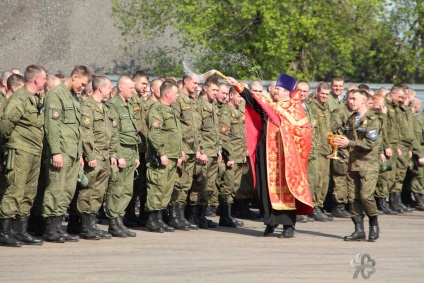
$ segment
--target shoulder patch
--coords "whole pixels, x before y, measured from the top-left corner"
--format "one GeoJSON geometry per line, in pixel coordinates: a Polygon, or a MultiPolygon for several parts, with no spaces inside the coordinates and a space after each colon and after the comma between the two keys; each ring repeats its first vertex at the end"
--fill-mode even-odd
{"type": "Polygon", "coordinates": [[[91,118],[87,116],[85,116],[83,120],[83,124],[86,126],[89,126],[91,122],[91,118]]]}
{"type": "Polygon", "coordinates": [[[226,125],[222,123],[221,122],[220,128],[220,132],[221,134],[225,134],[229,131],[229,127],[226,125]]]}
{"type": "Polygon", "coordinates": [[[112,126],[113,128],[117,128],[118,126],[118,121],[114,119],[112,122],[112,126]]]}
{"type": "Polygon", "coordinates": [[[151,125],[152,125],[153,128],[160,128],[162,123],[159,119],[155,118],[154,118],[151,125]]]}
{"type": "Polygon", "coordinates": [[[368,131],[367,135],[370,140],[377,140],[379,136],[377,130],[375,129],[368,131]]]}
{"type": "Polygon", "coordinates": [[[59,119],[61,114],[61,110],[57,109],[52,109],[52,113],[51,118],[55,120],[58,120],[59,119]]]}

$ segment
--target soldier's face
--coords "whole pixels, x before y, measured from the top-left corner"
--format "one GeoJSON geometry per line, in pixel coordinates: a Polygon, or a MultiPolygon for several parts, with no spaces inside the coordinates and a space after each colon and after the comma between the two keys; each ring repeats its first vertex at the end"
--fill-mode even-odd
{"type": "Polygon", "coordinates": [[[104,99],[109,99],[110,95],[111,97],[112,87],[113,89],[112,83],[108,80],[105,84],[104,86],[100,86],[103,99],[106,100],[104,99]]]}
{"type": "Polygon", "coordinates": [[[396,103],[397,104],[403,104],[406,98],[406,93],[404,91],[400,90],[393,90],[391,93],[392,102],[396,103]]]}
{"type": "Polygon", "coordinates": [[[72,76],[72,89],[75,93],[79,95],[88,83],[89,81],[88,77],[84,76],[79,76],[76,74],[72,76]]]}
{"type": "Polygon", "coordinates": [[[252,86],[250,90],[252,94],[253,93],[257,95],[262,95],[263,91],[263,87],[259,85],[255,85],[253,86],[252,86]]]}
{"type": "Polygon", "coordinates": [[[380,100],[375,100],[373,104],[372,109],[377,112],[381,112],[382,108],[383,110],[384,104],[384,100],[382,99],[380,100]]]}
{"type": "Polygon", "coordinates": [[[342,93],[344,89],[344,82],[342,81],[333,81],[331,85],[332,91],[335,95],[340,96],[342,93]]]}
{"type": "Polygon", "coordinates": [[[219,87],[218,86],[214,84],[210,84],[209,86],[204,85],[204,90],[206,94],[207,98],[210,102],[216,99],[217,96],[219,91],[219,87]]]}
{"type": "Polygon", "coordinates": [[[148,84],[149,83],[147,78],[143,77],[140,78],[135,80],[135,89],[139,95],[143,96],[144,97],[146,95],[148,84]]]}
{"type": "Polygon", "coordinates": [[[240,106],[242,102],[242,98],[239,93],[231,93],[230,96],[230,102],[235,105],[234,106],[238,107],[240,106]]]}
{"type": "Polygon", "coordinates": [[[121,95],[127,99],[131,97],[135,92],[135,85],[133,81],[128,81],[119,86],[119,91],[121,95]]]}
{"type": "Polygon", "coordinates": [[[355,92],[351,94],[350,94],[348,99],[349,107],[352,111],[356,111],[360,108],[365,104],[367,99],[362,95],[356,92],[355,92]]]}
{"type": "Polygon", "coordinates": [[[188,90],[189,94],[192,94],[196,92],[200,82],[200,78],[198,76],[194,75],[193,76],[192,78],[186,78],[184,82],[184,87],[188,90]]]}
{"type": "Polygon", "coordinates": [[[330,90],[326,90],[322,89],[319,91],[318,91],[316,99],[322,104],[323,103],[327,101],[330,93],[330,90]]]}
{"type": "Polygon", "coordinates": [[[169,92],[168,95],[169,103],[172,104],[176,101],[179,96],[178,93],[178,88],[175,86],[173,86],[169,92]]]}
{"type": "Polygon", "coordinates": [[[366,103],[367,109],[373,109],[373,103],[374,103],[372,98],[369,98],[366,103]]]}
{"type": "Polygon", "coordinates": [[[302,102],[303,101],[308,97],[309,91],[310,89],[308,85],[304,83],[299,83],[296,87],[297,90],[299,91],[302,102]]]}
{"type": "Polygon", "coordinates": [[[219,91],[217,97],[217,101],[220,103],[226,103],[228,100],[229,92],[229,88],[227,86],[223,85],[221,87],[220,85],[219,91]]]}
{"type": "Polygon", "coordinates": [[[44,91],[44,86],[46,82],[46,77],[47,77],[45,72],[44,71],[39,75],[34,78],[34,82],[37,87],[38,91],[44,91]]]}

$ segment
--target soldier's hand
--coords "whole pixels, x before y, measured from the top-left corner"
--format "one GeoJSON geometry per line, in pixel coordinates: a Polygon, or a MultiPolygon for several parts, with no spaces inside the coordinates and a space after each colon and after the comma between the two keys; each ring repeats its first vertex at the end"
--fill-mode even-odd
{"type": "Polygon", "coordinates": [[[424,165],[424,157],[422,157],[418,159],[418,161],[420,165],[424,165]]]}
{"type": "Polygon", "coordinates": [[[117,165],[117,161],[116,158],[110,158],[110,165],[113,166],[117,165]]]}
{"type": "Polygon", "coordinates": [[[182,158],[178,158],[177,163],[177,167],[181,167],[183,161],[182,158]]]}
{"type": "Polygon", "coordinates": [[[184,151],[182,151],[181,161],[182,159],[182,161],[186,161],[186,156],[184,151]]]}
{"type": "Polygon", "coordinates": [[[52,159],[52,163],[53,167],[58,168],[56,169],[61,169],[63,166],[63,158],[61,154],[56,154],[54,155],[53,155],[52,159]]]}
{"type": "Polygon", "coordinates": [[[397,149],[398,156],[402,156],[402,151],[399,149],[397,149]]]}
{"type": "Polygon", "coordinates": [[[196,154],[196,159],[201,159],[201,155],[200,151],[197,151],[196,154]]]}
{"type": "Polygon", "coordinates": [[[232,168],[234,166],[235,162],[233,161],[227,161],[226,165],[228,168],[232,168]]]}
{"type": "Polygon", "coordinates": [[[136,162],[135,167],[138,168],[140,164],[140,160],[138,159],[136,159],[135,162],[135,164],[136,162]]]}
{"type": "Polygon", "coordinates": [[[202,164],[207,164],[208,162],[208,158],[206,154],[202,154],[200,158],[200,160],[204,163],[202,164]]]}
{"type": "Polygon", "coordinates": [[[387,160],[385,155],[383,154],[380,155],[381,157],[382,162],[386,162],[386,160],[387,160]]]}
{"type": "Polygon", "coordinates": [[[126,166],[126,162],[124,158],[120,158],[119,160],[118,158],[118,167],[122,169],[124,169],[126,166]]]}
{"type": "Polygon", "coordinates": [[[97,160],[93,160],[88,162],[88,166],[92,167],[93,168],[97,166],[97,160]]]}
{"type": "Polygon", "coordinates": [[[217,160],[219,164],[222,160],[222,154],[220,153],[218,153],[218,160],[217,160]]]}
{"type": "Polygon", "coordinates": [[[381,113],[386,114],[387,114],[388,109],[387,108],[386,106],[382,106],[381,111],[381,113]]]}
{"type": "Polygon", "coordinates": [[[84,163],[85,165],[83,157],[81,155],[80,160],[80,167],[83,168],[84,168],[84,163]]]}
{"type": "Polygon", "coordinates": [[[168,161],[169,161],[166,155],[164,155],[160,157],[161,163],[162,166],[166,166],[168,165],[168,161]]]}
{"type": "Polygon", "coordinates": [[[409,151],[408,154],[411,159],[412,157],[412,151],[409,151]]]}
{"type": "Polygon", "coordinates": [[[334,138],[334,144],[338,145],[340,147],[347,147],[349,143],[349,139],[345,138],[347,137],[344,137],[340,138],[334,138]]]}
{"type": "Polygon", "coordinates": [[[387,148],[386,150],[385,148],[385,155],[388,157],[392,157],[393,156],[393,152],[392,152],[391,148],[387,148]]]}

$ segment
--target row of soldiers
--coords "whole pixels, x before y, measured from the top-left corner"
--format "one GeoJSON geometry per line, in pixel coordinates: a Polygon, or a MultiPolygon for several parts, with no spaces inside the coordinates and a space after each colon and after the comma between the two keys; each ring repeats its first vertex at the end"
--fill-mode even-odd
{"type": "MultiPolygon", "coordinates": [[[[198,91],[200,77],[196,75],[185,76],[180,89],[174,80],[158,78],[150,83],[151,95],[147,96],[148,76],[142,71],[136,72],[133,77],[122,76],[118,79],[115,94],[111,82],[106,76],[93,76],[86,66],[76,66],[69,77],[47,76],[43,66],[31,65],[26,68],[24,75],[10,74],[5,82],[5,94],[1,93],[1,109],[0,132],[3,157],[1,170],[0,221],[0,244],[6,246],[41,245],[42,241],[28,233],[29,216],[36,234],[49,242],[79,241],[79,237],[94,240],[137,236],[124,225],[124,215],[128,225],[133,220],[155,233],[171,232],[177,229],[188,231],[203,228],[217,227],[218,223],[206,219],[207,208],[214,198],[219,199],[220,209],[219,225],[229,227],[242,227],[244,222],[233,219],[231,209],[235,194],[240,185],[243,168],[247,162],[242,99],[236,91],[212,78],[206,81],[200,97],[198,91]],[[97,228],[96,217],[104,202],[104,212],[109,220],[109,228],[107,232],[97,228]],[[139,216],[134,220],[137,196],[141,203],[139,216]],[[70,214],[66,230],[61,224],[66,211],[70,214]],[[135,171],[139,175],[134,182],[135,171]]],[[[247,207],[253,191],[250,185],[239,200],[246,217],[259,218],[247,207]]]]}

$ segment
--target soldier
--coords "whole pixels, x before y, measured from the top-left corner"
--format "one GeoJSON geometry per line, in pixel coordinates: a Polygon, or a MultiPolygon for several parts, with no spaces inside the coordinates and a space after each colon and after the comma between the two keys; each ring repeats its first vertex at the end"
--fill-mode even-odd
{"type": "Polygon", "coordinates": [[[81,238],[90,240],[109,239],[113,236],[96,227],[96,216],[103,202],[104,196],[106,192],[111,171],[111,165],[116,167],[117,161],[117,139],[112,135],[117,133],[112,130],[118,127],[118,121],[112,117],[104,102],[109,98],[112,87],[112,84],[109,79],[103,76],[96,76],[92,82],[93,93],[81,104],[82,126],[82,135],[83,156],[87,165],[84,170],[89,180],[88,186],[80,189],[78,193],[77,204],[78,212],[81,218],[82,228],[80,235],[81,238]]]}
{"type": "Polygon", "coordinates": [[[141,139],[141,143],[139,145],[139,155],[140,165],[138,169],[138,177],[134,180],[133,196],[126,209],[126,212],[123,220],[125,225],[129,227],[144,226],[146,221],[141,213],[142,218],[137,218],[136,214],[135,214],[137,202],[137,198],[140,197],[140,213],[143,208],[145,203],[146,197],[146,162],[145,158],[147,141],[147,133],[148,131],[146,123],[146,114],[150,103],[147,102],[149,98],[147,94],[147,89],[149,78],[144,71],[139,70],[133,75],[133,79],[135,86],[135,92],[129,100],[133,107],[134,115],[137,122],[138,129],[138,133],[141,139]]]}
{"type": "Polygon", "coordinates": [[[335,111],[335,110],[343,105],[343,103],[341,100],[341,96],[343,92],[344,88],[344,80],[343,78],[339,76],[334,76],[331,82],[331,90],[330,95],[328,99],[328,106],[331,114],[335,111]]]}
{"type": "Polygon", "coordinates": [[[13,72],[9,71],[4,71],[0,77],[0,107],[4,102],[5,104],[5,97],[4,97],[7,91],[7,80],[12,74],[13,76],[13,72]]]}
{"type": "Polygon", "coordinates": [[[414,114],[414,126],[415,138],[419,141],[420,145],[418,149],[414,153],[413,157],[414,165],[412,170],[413,178],[411,184],[411,189],[413,193],[415,200],[415,209],[422,211],[424,210],[424,172],[422,164],[424,160],[423,156],[424,144],[424,116],[422,111],[419,115],[418,113],[421,108],[421,102],[418,98],[414,98],[410,103],[411,109],[414,114]]]}
{"type": "Polygon", "coordinates": [[[113,118],[118,120],[118,126],[115,131],[118,145],[117,158],[119,171],[114,165],[112,168],[114,176],[109,185],[106,196],[106,207],[105,211],[106,215],[109,219],[109,228],[108,232],[115,237],[135,237],[136,233],[128,230],[123,221],[125,210],[129,203],[133,195],[133,181],[135,169],[140,165],[138,146],[140,143],[140,137],[138,133],[139,128],[134,114],[133,105],[127,100],[135,93],[135,85],[133,80],[127,76],[121,76],[117,81],[118,94],[108,101],[107,105],[113,118]]]}
{"type": "Polygon", "coordinates": [[[204,92],[197,101],[197,109],[201,119],[199,141],[199,153],[196,157],[199,163],[203,165],[199,180],[196,180],[193,184],[190,196],[190,202],[193,208],[193,213],[194,219],[199,228],[216,228],[218,224],[209,220],[205,217],[206,210],[210,199],[216,186],[216,181],[218,170],[218,165],[222,158],[219,134],[218,130],[219,122],[217,113],[214,105],[216,96],[219,90],[217,78],[209,77],[205,82],[203,89],[204,92]]]}
{"type": "Polygon", "coordinates": [[[149,215],[146,227],[150,232],[173,232],[177,228],[183,230],[189,230],[189,226],[181,222],[175,222],[176,216],[171,214],[171,224],[176,224],[175,227],[169,226],[163,222],[162,210],[166,209],[171,199],[174,185],[177,167],[180,167],[182,162],[182,138],[179,123],[175,113],[171,106],[175,102],[178,97],[178,86],[172,81],[167,80],[163,82],[160,88],[160,97],[159,101],[152,105],[149,111],[147,122],[149,127],[148,138],[147,167],[147,194],[146,209],[149,215]]]}
{"type": "Polygon", "coordinates": [[[316,137],[317,165],[320,170],[317,179],[317,185],[314,194],[312,195],[315,208],[313,213],[311,216],[318,221],[332,221],[332,217],[325,214],[322,210],[325,198],[328,192],[330,163],[327,157],[331,152],[331,149],[328,143],[328,134],[331,130],[330,115],[330,110],[327,102],[330,92],[330,86],[326,83],[320,83],[317,89],[317,94],[316,98],[309,101],[308,105],[311,109],[313,116],[317,121],[316,133],[313,135],[316,137]]]}
{"type": "Polygon", "coordinates": [[[78,101],[78,96],[93,77],[87,67],[83,66],[78,66],[73,69],[70,77],[65,80],[60,86],[54,88],[46,94],[45,105],[46,109],[45,122],[45,133],[48,145],[47,154],[50,160],[48,185],[45,191],[43,205],[43,216],[46,221],[46,228],[43,236],[45,240],[51,242],[78,241],[80,237],[70,235],[63,230],[61,223],[67,208],[70,204],[75,193],[79,169],[83,166],[81,137],[80,124],[81,120],[80,109],[80,104],[78,101]]]}
{"type": "Polygon", "coordinates": [[[175,181],[174,187],[169,206],[170,214],[170,219],[169,224],[174,227],[179,225],[186,226],[188,225],[190,229],[196,230],[198,227],[194,221],[189,221],[186,219],[184,214],[188,195],[193,181],[193,176],[196,158],[200,156],[198,139],[200,123],[200,118],[196,110],[196,102],[193,95],[196,93],[200,80],[199,76],[193,73],[192,74],[183,76],[183,87],[179,91],[177,100],[171,105],[175,112],[176,116],[180,123],[182,138],[182,150],[184,153],[185,158],[182,163],[181,170],[187,174],[187,180],[179,179],[175,181]]]}
{"type": "Polygon", "coordinates": [[[223,162],[225,166],[225,171],[221,177],[220,188],[220,211],[221,209],[219,224],[221,226],[234,228],[243,226],[243,222],[233,219],[231,213],[231,207],[235,193],[239,187],[242,175],[242,167],[246,160],[247,146],[245,136],[245,127],[243,113],[238,109],[243,100],[239,93],[233,88],[230,89],[229,103],[222,106],[220,110],[220,127],[219,125],[222,143],[222,148],[223,162]]]}
{"type": "Polygon", "coordinates": [[[348,182],[349,202],[351,207],[352,219],[355,225],[355,231],[349,236],[344,237],[344,241],[356,241],[365,240],[364,221],[364,212],[369,218],[369,241],[375,241],[379,238],[378,213],[376,203],[374,197],[374,193],[378,175],[381,138],[381,128],[382,122],[372,111],[367,109],[366,103],[369,97],[366,91],[358,89],[349,94],[348,98],[349,108],[354,112],[349,119],[345,129],[345,133],[346,137],[341,138],[337,138],[333,141],[341,147],[350,149],[348,168],[348,182]]]}
{"type": "Polygon", "coordinates": [[[1,138],[7,141],[5,145],[7,153],[7,160],[5,169],[7,184],[4,192],[0,192],[0,245],[20,247],[22,244],[37,245],[42,245],[42,241],[34,238],[27,232],[28,220],[33,202],[36,194],[38,177],[40,170],[40,156],[42,151],[44,131],[43,127],[44,121],[43,100],[37,93],[43,89],[46,78],[46,72],[43,67],[36,65],[29,65],[25,71],[25,85],[14,93],[13,97],[9,99],[4,109],[4,113],[0,122],[0,130],[1,138]],[[16,218],[16,234],[14,237],[11,232],[11,226],[14,218],[16,218]]]}

